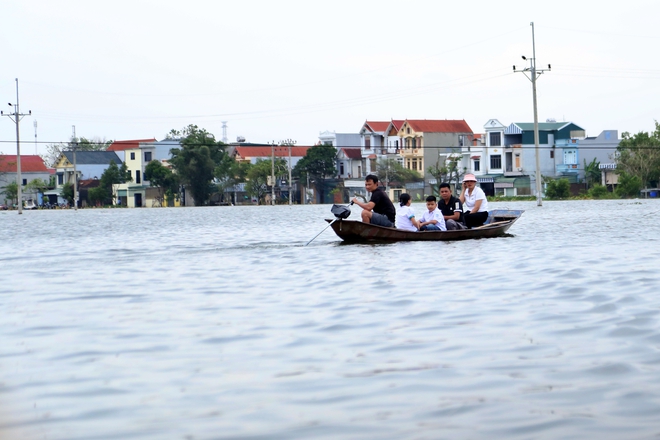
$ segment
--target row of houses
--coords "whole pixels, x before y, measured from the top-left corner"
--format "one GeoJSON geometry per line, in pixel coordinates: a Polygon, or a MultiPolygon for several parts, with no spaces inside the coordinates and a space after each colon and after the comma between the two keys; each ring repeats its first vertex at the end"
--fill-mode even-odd
{"type": "MultiPolygon", "coordinates": [[[[319,133],[319,143],[331,145],[337,149],[337,175],[327,182],[332,187],[343,187],[344,191],[334,191],[341,199],[357,193],[364,193],[364,176],[377,171],[377,162],[382,159],[394,159],[406,168],[417,172],[423,177],[422,181],[387,188],[395,200],[402,191],[420,195],[432,194],[438,183],[428,169],[455,160],[461,172],[472,172],[487,195],[535,195],[536,155],[533,123],[511,123],[506,125],[495,119],[488,120],[480,133],[474,133],[465,120],[392,120],[388,121],[365,121],[357,133],[339,133],[328,131],[319,133]]],[[[81,192],[95,184],[112,161],[119,165],[126,163],[133,181],[114,187],[116,203],[131,207],[159,207],[158,193],[144,178],[146,165],[156,159],[167,167],[171,149],[181,146],[176,139],[157,140],[152,138],[113,142],[106,151],[77,151],[63,151],[52,169],[47,168],[39,156],[22,156],[23,185],[36,178],[47,180],[54,176],[55,188],[45,193],[51,203],[57,202],[64,184],[74,182],[74,161],[81,192]]],[[[601,164],[603,184],[616,184],[615,166],[612,157],[619,143],[618,131],[606,130],[595,137],[588,137],[583,128],[572,122],[547,121],[539,124],[539,160],[541,175],[549,177],[564,177],[575,183],[584,179],[584,163],[595,160],[601,164]]],[[[238,142],[229,144],[228,151],[236,160],[254,163],[260,160],[270,160],[272,156],[286,160],[292,168],[304,157],[311,146],[282,146],[238,142]]],[[[280,194],[299,191],[298,201],[331,202],[330,196],[320,201],[312,183],[306,182],[291,183],[281,180],[276,183],[280,194]]],[[[16,156],[0,156],[0,189],[12,179],[12,163],[16,156]]],[[[246,195],[242,185],[229,190],[235,203],[254,203],[246,195]]],[[[193,205],[191,198],[185,198],[185,190],[180,205],[193,205]]]]}

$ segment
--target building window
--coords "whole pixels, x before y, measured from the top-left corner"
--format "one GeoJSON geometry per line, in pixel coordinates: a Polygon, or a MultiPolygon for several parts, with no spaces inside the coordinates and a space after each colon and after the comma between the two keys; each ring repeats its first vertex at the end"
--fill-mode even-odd
{"type": "Polygon", "coordinates": [[[501,132],[491,132],[490,134],[489,132],[490,140],[490,146],[501,146],[501,132]]]}
{"type": "Polygon", "coordinates": [[[342,163],[344,162],[340,163],[340,175],[342,175],[343,177],[345,169],[344,168],[344,163],[342,163]]]}
{"type": "Polygon", "coordinates": [[[145,152],[144,155],[145,162],[149,163],[152,159],[152,152],[145,152]]]}
{"type": "Polygon", "coordinates": [[[59,173],[57,176],[58,181],[58,185],[63,185],[64,181],[64,177],[63,174],[59,173]]]}
{"type": "Polygon", "coordinates": [[[409,126],[406,130],[408,131],[405,133],[410,134],[411,132],[409,126]]]}
{"type": "Polygon", "coordinates": [[[412,170],[417,170],[417,159],[413,159],[412,162],[412,170]]]}
{"type": "Polygon", "coordinates": [[[141,183],[141,177],[140,170],[136,170],[136,178],[135,180],[137,184],[141,183]]]}
{"type": "Polygon", "coordinates": [[[554,150],[550,150],[550,158],[553,159],[554,159],[554,150]]]}
{"type": "Polygon", "coordinates": [[[365,149],[370,149],[371,147],[371,141],[370,137],[368,137],[364,139],[365,149]]]}
{"type": "Polygon", "coordinates": [[[476,172],[479,172],[480,170],[480,161],[481,160],[478,159],[474,160],[473,170],[476,172]]]}
{"type": "Polygon", "coordinates": [[[22,179],[22,185],[27,185],[27,179],[22,179]]]}
{"type": "Polygon", "coordinates": [[[501,155],[491,155],[490,158],[490,168],[493,169],[501,169],[502,167],[501,159],[501,155]]]}
{"type": "Polygon", "coordinates": [[[131,160],[135,160],[135,153],[133,152],[130,153],[130,158],[131,160]]]}

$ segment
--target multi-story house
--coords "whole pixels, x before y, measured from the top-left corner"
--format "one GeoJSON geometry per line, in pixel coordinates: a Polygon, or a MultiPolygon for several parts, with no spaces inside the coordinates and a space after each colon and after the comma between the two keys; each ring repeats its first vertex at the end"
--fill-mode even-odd
{"type": "MultiPolygon", "coordinates": [[[[557,150],[555,157],[556,165],[556,177],[567,177],[572,182],[581,182],[585,177],[585,162],[588,166],[594,160],[600,165],[615,164],[614,155],[620,141],[617,130],[605,130],[595,137],[575,137],[568,139],[556,139],[555,143],[557,150]]],[[[612,184],[611,180],[607,183],[612,184]]],[[[604,168],[608,169],[606,165],[604,168]]]]}
{"type": "MultiPolygon", "coordinates": [[[[464,159],[463,164],[469,171],[474,173],[481,187],[487,195],[530,195],[536,193],[536,152],[533,123],[513,123],[506,126],[496,119],[491,119],[484,126],[485,134],[482,148],[469,151],[463,148],[464,159]]],[[[595,156],[590,153],[580,158],[578,151],[580,143],[585,141],[585,130],[571,122],[557,122],[549,120],[538,124],[539,136],[539,160],[541,176],[552,177],[570,177],[573,183],[584,177],[584,168],[580,162],[583,158],[590,162],[595,156]]],[[[612,133],[600,136],[611,137],[612,133]]]]}
{"type": "Polygon", "coordinates": [[[379,158],[398,158],[397,154],[401,148],[402,142],[399,132],[404,120],[392,120],[390,121],[366,121],[363,125],[359,132],[361,139],[360,145],[363,162],[363,169],[365,175],[376,172],[376,163],[379,158]]]}
{"type": "Polygon", "coordinates": [[[424,177],[424,181],[421,185],[407,185],[406,189],[416,189],[418,194],[432,193],[431,185],[436,183],[434,176],[429,173],[428,169],[433,166],[441,166],[454,155],[461,155],[463,147],[469,143],[474,135],[471,129],[465,120],[412,120],[406,119],[397,133],[402,142],[399,152],[403,159],[403,165],[407,168],[418,172],[424,177]]]}

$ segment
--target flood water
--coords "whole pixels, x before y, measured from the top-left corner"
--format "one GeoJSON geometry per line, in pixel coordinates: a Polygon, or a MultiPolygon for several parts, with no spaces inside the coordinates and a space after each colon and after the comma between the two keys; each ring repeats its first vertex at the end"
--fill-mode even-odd
{"type": "MultiPolygon", "coordinates": [[[[656,200],[611,201],[529,202],[491,202],[491,208],[525,209],[523,216],[503,238],[462,241],[343,245],[329,228],[308,246],[304,246],[330,219],[330,205],[105,210],[0,212],[0,439],[17,439],[525,439],[640,439],[660,436],[660,203],[656,200]]],[[[412,204],[421,215],[424,204],[412,204]]],[[[352,218],[358,218],[360,209],[354,206],[352,218]]]]}

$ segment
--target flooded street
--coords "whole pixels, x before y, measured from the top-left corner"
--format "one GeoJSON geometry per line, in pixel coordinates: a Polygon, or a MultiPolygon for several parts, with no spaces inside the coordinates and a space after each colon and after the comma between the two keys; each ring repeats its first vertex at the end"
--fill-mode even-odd
{"type": "MultiPolygon", "coordinates": [[[[507,237],[455,242],[406,242],[390,244],[345,245],[328,229],[308,246],[303,246],[325,227],[331,205],[101,210],[0,212],[0,437],[10,439],[334,439],[573,438],[630,439],[660,436],[660,225],[658,200],[549,202],[490,202],[491,209],[525,209],[507,237]]],[[[421,214],[424,204],[415,202],[412,207],[421,214]]],[[[351,218],[358,220],[360,209],[354,206],[351,218]]]]}

